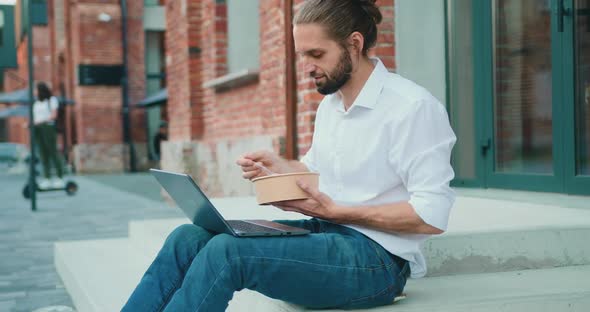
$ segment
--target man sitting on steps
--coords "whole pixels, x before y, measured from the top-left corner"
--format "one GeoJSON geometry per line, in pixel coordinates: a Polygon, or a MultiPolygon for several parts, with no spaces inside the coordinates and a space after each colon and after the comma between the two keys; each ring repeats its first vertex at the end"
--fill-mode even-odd
{"type": "Polygon", "coordinates": [[[300,187],[311,195],[310,199],[275,203],[276,207],[310,216],[309,220],[279,221],[286,224],[310,230],[310,235],[285,237],[243,238],[209,232],[193,224],[180,226],[171,233],[160,252],[129,299],[122,311],[224,311],[235,291],[248,288],[273,298],[312,308],[367,308],[389,304],[402,292],[408,277],[420,277],[426,274],[426,264],[419,245],[430,236],[445,232],[455,196],[448,184],[454,175],[450,162],[451,150],[456,140],[443,105],[423,88],[387,70],[379,59],[368,57],[368,50],[376,44],[377,26],[383,18],[374,0],[306,0],[295,17],[293,31],[296,51],[302,59],[305,71],[314,81],[319,92],[325,95],[317,111],[312,146],[300,162],[287,160],[267,151],[252,152],[237,160],[247,180],[265,175],[261,165],[277,173],[312,171],[320,173],[319,190],[300,183],[300,187]]]}

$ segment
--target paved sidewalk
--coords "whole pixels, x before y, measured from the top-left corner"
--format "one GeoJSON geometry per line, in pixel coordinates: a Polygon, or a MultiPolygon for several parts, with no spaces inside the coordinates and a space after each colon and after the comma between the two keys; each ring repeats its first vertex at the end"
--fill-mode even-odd
{"type": "Polygon", "coordinates": [[[79,240],[105,238],[126,237],[130,220],[136,220],[173,217],[182,217],[182,213],[155,199],[159,198],[158,187],[154,179],[145,174],[120,176],[76,177],[80,190],[76,196],[70,197],[63,192],[42,193],[38,194],[38,210],[34,214],[30,209],[30,202],[22,198],[22,189],[26,180],[26,176],[17,176],[0,173],[0,312],[29,312],[46,306],[57,305],[74,306],[54,268],[53,253],[53,243],[62,240],[79,240]],[[109,181],[117,181],[114,187],[110,187],[109,181]]]}

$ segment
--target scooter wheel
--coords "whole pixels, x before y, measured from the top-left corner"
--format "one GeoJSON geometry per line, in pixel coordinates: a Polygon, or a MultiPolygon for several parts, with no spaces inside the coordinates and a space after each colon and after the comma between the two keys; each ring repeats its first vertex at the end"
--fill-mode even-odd
{"type": "Polygon", "coordinates": [[[65,192],[66,190],[67,195],[72,196],[76,193],[78,189],[78,185],[74,182],[68,182],[65,187],[65,192]]]}
{"type": "Polygon", "coordinates": [[[22,194],[25,199],[30,199],[31,197],[31,193],[29,188],[29,184],[26,184],[23,189],[22,194]]]}

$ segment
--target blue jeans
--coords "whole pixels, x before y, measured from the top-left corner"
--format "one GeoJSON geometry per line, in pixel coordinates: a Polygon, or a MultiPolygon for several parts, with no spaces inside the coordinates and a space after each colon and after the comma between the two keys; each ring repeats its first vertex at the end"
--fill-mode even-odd
{"type": "Polygon", "coordinates": [[[277,299],[314,309],[331,308],[351,309],[373,307],[392,303],[394,298],[402,292],[410,272],[408,262],[389,253],[379,245],[359,232],[343,226],[316,219],[277,222],[308,229],[313,233],[304,236],[240,238],[225,234],[215,234],[195,225],[189,224],[178,227],[168,237],[164,245],[123,308],[123,312],[140,311],[144,312],[159,311],[225,311],[235,291],[247,288],[277,299]]]}

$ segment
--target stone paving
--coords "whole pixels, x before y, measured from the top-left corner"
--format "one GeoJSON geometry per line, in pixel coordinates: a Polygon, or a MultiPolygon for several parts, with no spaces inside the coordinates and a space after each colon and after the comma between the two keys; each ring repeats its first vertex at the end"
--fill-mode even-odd
{"type": "Polygon", "coordinates": [[[159,187],[154,179],[147,174],[75,177],[80,188],[78,194],[71,197],[62,192],[40,193],[38,197],[38,209],[35,213],[30,210],[30,202],[22,197],[22,190],[27,176],[0,173],[0,312],[30,312],[44,307],[56,305],[74,306],[55,269],[53,261],[53,243],[57,241],[126,237],[130,220],[137,220],[183,216],[180,211],[170,207],[159,199],[159,187]]]}

